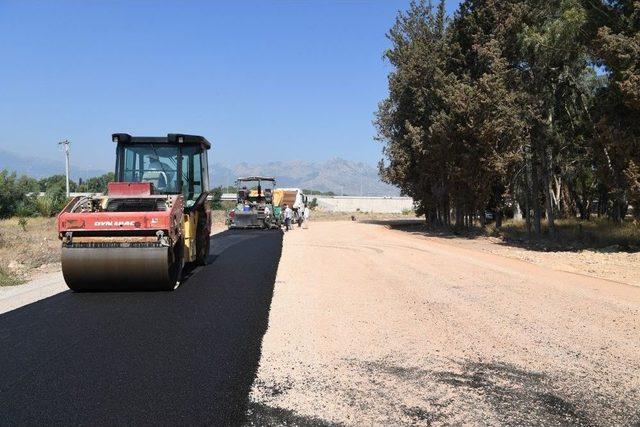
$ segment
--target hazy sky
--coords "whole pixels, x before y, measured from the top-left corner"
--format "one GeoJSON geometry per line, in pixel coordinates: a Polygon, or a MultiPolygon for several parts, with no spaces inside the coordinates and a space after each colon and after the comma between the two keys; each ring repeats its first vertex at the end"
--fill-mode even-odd
{"type": "MultiPolygon", "coordinates": [[[[0,148],[45,158],[62,158],[56,142],[66,138],[72,140],[72,163],[86,167],[112,170],[114,157],[110,134],[115,131],[141,135],[162,135],[172,132],[203,134],[214,143],[210,159],[232,164],[241,161],[258,162],[285,159],[323,160],[336,156],[373,163],[380,158],[381,146],[372,140],[375,131],[371,123],[378,102],[386,96],[386,77],[391,67],[381,59],[388,44],[385,34],[399,9],[405,9],[409,1],[397,0],[200,2],[196,1],[4,1],[0,1],[0,148]]],[[[447,1],[449,14],[456,8],[458,0],[447,1]]]]}

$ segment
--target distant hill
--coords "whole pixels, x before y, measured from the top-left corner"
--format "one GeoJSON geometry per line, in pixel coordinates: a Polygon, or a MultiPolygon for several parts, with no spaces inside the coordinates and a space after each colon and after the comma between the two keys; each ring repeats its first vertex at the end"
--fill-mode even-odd
{"type": "MultiPolygon", "coordinates": [[[[324,162],[314,162],[299,160],[270,162],[257,164],[241,163],[233,166],[217,163],[210,166],[210,179],[212,186],[233,184],[236,177],[251,175],[263,175],[276,177],[278,186],[311,189],[324,192],[332,191],[336,194],[355,195],[394,196],[400,194],[398,189],[380,181],[375,165],[349,161],[339,158],[334,158],[324,162]]],[[[4,150],[0,149],[0,170],[5,169],[38,178],[64,173],[64,160],[53,160],[23,156],[4,150]]],[[[109,171],[104,170],[84,168],[71,164],[71,175],[73,180],[101,175],[109,171]]]]}
{"type": "Polygon", "coordinates": [[[212,185],[232,185],[236,177],[253,175],[274,176],[277,180],[278,187],[293,187],[318,190],[324,192],[331,191],[338,195],[342,194],[349,195],[398,196],[400,190],[379,180],[377,168],[373,165],[345,160],[340,158],[334,158],[324,162],[313,162],[298,160],[273,162],[258,164],[241,163],[232,167],[222,164],[216,163],[210,172],[212,185]]]}
{"type": "MultiPolygon", "coordinates": [[[[5,169],[37,178],[41,178],[57,174],[65,174],[64,160],[51,160],[34,157],[29,157],[18,155],[8,151],[0,149],[0,170],[5,169]]],[[[77,181],[79,177],[84,179],[101,175],[107,172],[106,170],[92,169],[87,169],[71,164],[70,167],[72,180],[77,181]]]]}

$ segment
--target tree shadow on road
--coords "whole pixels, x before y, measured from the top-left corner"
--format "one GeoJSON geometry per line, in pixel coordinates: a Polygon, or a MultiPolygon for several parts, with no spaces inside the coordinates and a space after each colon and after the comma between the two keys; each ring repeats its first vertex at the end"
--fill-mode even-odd
{"type": "Polygon", "coordinates": [[[1,315],[0,322],[0,425],[49,424],[144,424],[164,425],[187,424],[236,425],[244,422],[251,386],[257,372],[263,336],[267,329],[269,312],[282,245],[282,233],[278,231],[222,232],[212,238],[212,253],[209,264],[191,271],[187,280],[174,292],[62,293],[1,315]]]}

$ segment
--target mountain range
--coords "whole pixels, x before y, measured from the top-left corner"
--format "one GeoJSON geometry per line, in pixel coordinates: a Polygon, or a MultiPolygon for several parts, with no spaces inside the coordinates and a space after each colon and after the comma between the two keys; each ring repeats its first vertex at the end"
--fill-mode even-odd
{"type": "MultiPolygon", "coordinates": [[[[277,180],[277,185],[281,187],[294,187],[327,192],[331,191],[338,195],[398,196],[399,192],[397,188],[380,181],[377,169],[374,165],[358,162],[349,161],[341,158],[333,158],[323,162],[316,162],[300,160],[282,161],[259,163],[248,163],[244,162],[231,166],[221,163],[210,164],[210,181],[211,187],[233,185],[236,178],[242,176],[274,176],[277,180]]],[[[5,150],[0,150],[0,170],[5,169],[37,178],[64,173],[64,161],[22,156],[5,150]]],[[[87,178],[104,174],[106,170],[93,169],[85,168],[71,164],[71,179],[87,178]]]]}
{"type": "MultiPolygon", "coordinates": [[[[52,160],[35,157],[22,156],[6,150],[0,149],[0,170],[6,169],[10,171],[14,171],[20,174],[24,174],[38,179],[53,175],[65,173],[65,166],[63,160],[52,160]]],[[[79,167],[73,164],[70,165],[72,179],[76,181],[79,177],[84,179],[105,174],[106,170],[79,167]]]]}
{"type": "Polygon", "coordinates": [[[236,177],[247,176],[271,176],[276,178],[278,187],[294,187],[327,192],[331,191],[338,195],[399,196],[399,190],[395,187],[382,182],[379,177],[377,168],[372,165],[360,162],[349,161],[341,158],[333,158],[323,162],[315,162],[299,160],[283,161],[253,164],[243,162],[232,167],[218,163],[214,164],[210,173],[213,186],[233,184],[236,177]]]}

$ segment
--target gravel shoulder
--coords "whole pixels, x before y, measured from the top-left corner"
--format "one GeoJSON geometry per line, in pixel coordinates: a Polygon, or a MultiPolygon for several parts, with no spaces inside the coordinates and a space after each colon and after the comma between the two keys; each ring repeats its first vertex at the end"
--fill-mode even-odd
{"type": "MultiPolygon", "coordinates": [[[[616,250],[615,248],[587,249],[576,251],[540,251],[516,247],[506,243],[499,238],[481,236],[472,239],[464,238],[449,239],[449,243],[456,246],[521,260],[548,268],[571,273],[596,277],[625,284],[640,286],[640,252],[627,252],[616,250]]],[[[430,238],[418,232],[413,234],[419,237],[430,238]]]]}
{"type": "Polygon", "coordinates": [[[613,282],[626,280],[613,270],[608,280],[568,272],[492,252],[481,245],[438,237],[425,237],[376,225],[351,222],[312,222],[310,228],[286,233],[259,370],[251,392],[252,407],[263,412],[281,411],[297,420],[352,425],[540,424],[549,425],[632,425],[640,422],[640,287],[613,282]]]}

